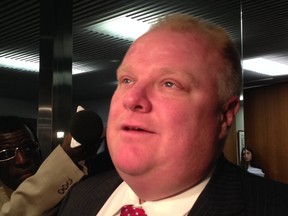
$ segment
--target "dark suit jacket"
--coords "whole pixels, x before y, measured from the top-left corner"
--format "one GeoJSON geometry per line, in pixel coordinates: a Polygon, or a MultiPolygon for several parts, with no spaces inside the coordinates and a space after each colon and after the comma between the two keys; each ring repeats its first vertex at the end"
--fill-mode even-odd
{"type": "MultiPolygon", "coordinates": [[[[237,166],[229,162],[223,157],[221,157],[209,182],[194,204],[190,211],[189,216],[216,216],[225,215],[229,216],[233,215],[242,216],[288,216],[288,185],[265,179],[251,174],[243,170],[237,166]]],[[[74,186],[62,204],[58,215],[65,216],[95,216],[113,192],[122,181],[116,172],[108,172],[92,177],[74,186]]]]}

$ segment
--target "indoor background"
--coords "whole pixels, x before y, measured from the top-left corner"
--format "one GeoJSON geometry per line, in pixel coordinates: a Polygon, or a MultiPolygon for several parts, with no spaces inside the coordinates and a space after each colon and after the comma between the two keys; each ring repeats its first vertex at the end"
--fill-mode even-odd
{"type": "Polygon", "coordinates": [[[78,104],[95,111],[101,116],[105,126],[107,119],[111,95],[116,87],[115,71],[129,46],[138,35],[142,34],[149,25],[162,16],[173,13],[184,13],[207,19],[225,27],[237,45],[242,57],[244,80],[242,109],[230,133],[225,150],[226,157],[234,163],[239,163],[239,132],[245,132],[245,144],[253,149],[257,161],[266,174],[267,178],[271,178],[288,183],[288,160],[286,160],[288,152],[288,139],[286,135],[288,131],[288,56],[288,2],[284,0],[274,1],[264,1],[236,0],[230,1],[220,0],[216,1],[212,0],[156,0],[61,0],[42,1],[36,0],[2,0],[0,4],[0,104],[0,115],[16,115],[30,120],[34,125],[39,137],[44,154],[48,155],[58,142],[55,138],[56,131],[61,130],[65,131],[69,130],[69,121],[78,104]],[[133,32],[140,26],[139,32],[133,32]]]}

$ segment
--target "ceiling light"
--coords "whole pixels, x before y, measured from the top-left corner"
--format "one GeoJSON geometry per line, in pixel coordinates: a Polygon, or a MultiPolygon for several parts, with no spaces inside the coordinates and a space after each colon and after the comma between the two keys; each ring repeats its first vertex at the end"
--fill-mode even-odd
{"type": "Polygon", "coordinates": [[[241,102],[242,101],[243,101],[244,98],[242,93],[239,98],[241,102]]]}
{"type": "Polygon", "coordinates": [[[274,61],[269,60],[262,58],[255,58],[251,59],[243,60],[243,68],[247,70],[263,74],[272,76],[287,75],[288,73],[288,66],[284,64],[278,63],[274,61]]]}
{"type": "MultiPolygon", "coordinates": [[[[0,67],[15,69],[20,70],[32,72],[39,72],[39,63],[31,62],[20,60],[13,59],[2,57],[0,57],[0,67]]],[[[72,74],[77,74],[91,71],[93,69],[86,67],[87,68],[82,68],[78,65],[75,63],[73,63],[73,70],[72,74]]]]}
{"type": "Polygon", "coordinates": [[[31,62],[18,60],[12,59],[1,57],[0,58],[0,66],[3,67],[15,69],[26,70],[26,71],[37,72],[39,71],[39,65],[40,64],[31,62]]]}
{"type": "Polygon", "coordinates": [[[88,30],[97,32],[112,36],[121,38],[123,39],[132,40],[132,41],[136,39],[143,34],[149,29],[150,25],[147,23],[142,22],[125,16],[121,16],[113,19],[98,23],[94,25],[87,27],[88,30]]]}
{"type": "Polygon", "coordinates": [[[66,133],[62,131],[58,131],[57,130],[56,135],[58,139],[63,138],[64,138],[65,134],[66,133]]]}

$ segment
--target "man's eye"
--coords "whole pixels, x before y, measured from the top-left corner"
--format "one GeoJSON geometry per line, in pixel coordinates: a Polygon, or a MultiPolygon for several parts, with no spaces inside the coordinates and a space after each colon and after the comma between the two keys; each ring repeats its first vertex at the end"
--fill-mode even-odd
{"type": "Polygon", "coordinates": [[[123,83],[129,84],[130,82],[131,84],[131,80],[127,78],[125,78],[124,80],[123,78],[123,83]]]}
{"type": "Polygon", "coordinates": [[[130,79],[126,78],[125,77],[122,81],[122,83],[126,84],[130,84],[132,81],[130,79]]]}
{"type": "Polygon", "coordinates": [[[174,87],[176,85],[173,83],[168,81],[164,83],[164,86],[170,88],[174,87]]]}

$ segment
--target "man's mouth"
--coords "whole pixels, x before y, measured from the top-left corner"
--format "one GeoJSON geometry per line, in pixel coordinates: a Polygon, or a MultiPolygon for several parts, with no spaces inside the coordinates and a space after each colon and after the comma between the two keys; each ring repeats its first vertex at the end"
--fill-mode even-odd
{"type": "Polygon", "coordinates": [[[128,131],[146,131],[144,129],[137,127],[129,126],[125,126],[124,125],[123,130],[128,131]]]}

